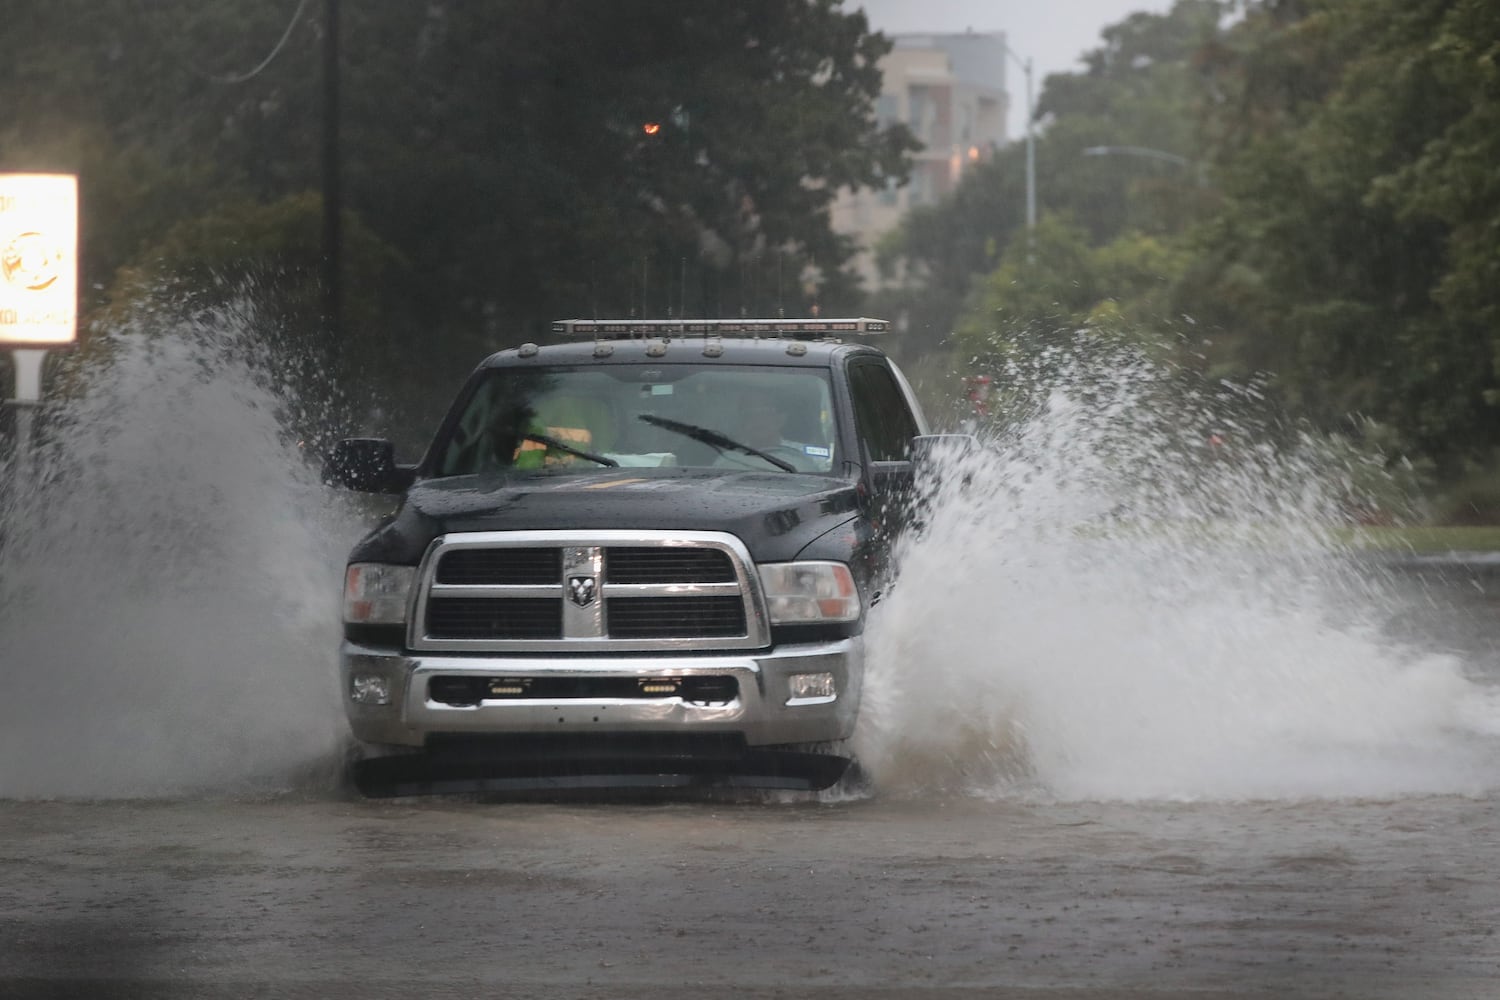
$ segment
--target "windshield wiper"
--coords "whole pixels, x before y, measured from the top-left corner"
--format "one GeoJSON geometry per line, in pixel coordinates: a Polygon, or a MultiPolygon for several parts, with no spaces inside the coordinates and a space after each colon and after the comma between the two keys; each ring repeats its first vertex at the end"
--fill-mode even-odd
{"type": "Polygon", "coordinates": [[[787,472],[796,473],[797,469],[785,460],[761,450],[736,441],[714,430],[649,414],[641,414],[637,417],[643,421],[675,432],[709,445],[721,452],[734,451],[758,457],[787,472]]]}
{"type": "Polygon", "coordinates": [[[611,458],[575,448],[558,439],[547,435],[536,433],[525,433],[520,436],[524,440],[542,444],[550,449],[554,449],[610,467],[618,467],[619,463],[611,458]]]}

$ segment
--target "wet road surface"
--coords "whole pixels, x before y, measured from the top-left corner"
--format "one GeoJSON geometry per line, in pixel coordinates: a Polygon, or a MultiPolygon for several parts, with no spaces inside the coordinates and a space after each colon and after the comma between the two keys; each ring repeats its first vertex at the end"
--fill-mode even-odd
{"type": "MultiPolygon", "coordinates": [[[[186,796],[154,801],[0,801],[0,997],[95,998],[302,997],[1007,997],[1044,998],[1221,997],[1500,998],[1500,797],[1495,792],[1251,801],[1051,801],[1044,795],[980,796],[923,792],[920,779],[861,800],[838,801],[503,802],[472,797],[370,802],[353,799],[316,763],[294,792],[257,796],[186,796]]],[[[1499,671],[1496,587],[1464,578],[1414,588],[1410,620],[1392,621],[1393,634],[1462,655],[1476,681],[1492,687],[1499,671]]]]}
{"type": "Polygon", "coordinates": [[[439,799],[401,804],[304,800],[141,803],[10,803],[1,808],[0,995],[33,997],[737,996],[884,997],[959,996],[1500,997],[1500,813],[1491,801],[1455,796],[1382,802],[1110,805],[930,800],[805,803],[524,804],[439,799]]]}

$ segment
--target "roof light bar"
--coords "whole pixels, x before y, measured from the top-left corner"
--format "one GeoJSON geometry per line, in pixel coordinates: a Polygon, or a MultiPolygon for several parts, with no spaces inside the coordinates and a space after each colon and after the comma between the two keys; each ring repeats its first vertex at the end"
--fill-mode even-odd
{"type": "Polygon", "coordinates": [[[855,318],[783,320],[779,319],[699,320],[567,320],[552,322],[553,334],[600,339],[617,339],[653,337],[667,338],[696,336],[754,336],[803,338],[834,337],[843,335],[876,334],[888,332],[890,325],[885,319],[855,318]]]}

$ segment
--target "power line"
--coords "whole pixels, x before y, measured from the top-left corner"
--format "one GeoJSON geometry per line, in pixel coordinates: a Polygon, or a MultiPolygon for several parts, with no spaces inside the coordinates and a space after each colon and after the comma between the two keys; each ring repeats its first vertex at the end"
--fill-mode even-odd
{"type": "Polygon", "coordinates": [[[262,62],[246,73],[230,75],[203,74],[212,82],[224,84],[235,84],[245,82],[253,78],[270,65],[284,47],[302,15],[307,4],[307,0],[300,0],[298,7],[292,16],[282,36],[273,49],[262,62]]]}

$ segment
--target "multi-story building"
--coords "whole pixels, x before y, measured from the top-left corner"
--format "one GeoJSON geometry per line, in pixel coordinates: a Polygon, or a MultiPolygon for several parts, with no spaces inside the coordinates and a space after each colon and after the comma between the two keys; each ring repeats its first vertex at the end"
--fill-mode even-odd
{"type": "Polygon", "coordinates": [[[914,157],[910,183],[902,187],[891,185],[883,190],[841,191],[832,209],[834,230],[855,237],[861,248],[854,262],[868,289],[879,285],[872,252],[877,240],[913,207],[933,203],[952,190],[965,170],[989,157],[1004,141],[1009,98],[1005,83],[1006,46],[1004,33],[976,33],[972,31],[960,34],[903,34],[893,36],[894,47],[880,62],[884,80],[876,111],[880,123],[904,122],[925,146],[914,157]]]}

